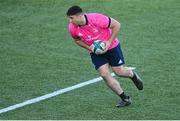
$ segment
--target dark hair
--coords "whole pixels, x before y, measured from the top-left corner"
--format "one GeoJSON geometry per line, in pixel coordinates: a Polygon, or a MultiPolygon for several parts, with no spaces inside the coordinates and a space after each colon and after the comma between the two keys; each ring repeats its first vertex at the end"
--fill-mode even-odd
{"type": "Polygon", "coordinates": [[[67,14],[66,12],[67,16],[75,15],[78,14],[82,13],[82,9],[78,6],[75,5],[75,6],[70,7],[67,12],[67,14]]]}

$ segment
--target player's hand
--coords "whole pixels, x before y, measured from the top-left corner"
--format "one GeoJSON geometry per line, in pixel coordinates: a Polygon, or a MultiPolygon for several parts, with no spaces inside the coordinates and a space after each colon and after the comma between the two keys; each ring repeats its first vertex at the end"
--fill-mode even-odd
{"type": "Polygon", "coordinates": [[[104,45],[105,44],[103,52],[100,54],[103,54],[107,52],[111,44],[110,42],[106,41],[104,41],[104,45]]]}
{"type": "Polygon", "coordinates": [[[90,45],[88,49],[90,52],[93,52],[93,45],[90,45]]]}
{"type": "Polygon", "coordinates": [[[103,42],[105,43],[105,47],[104,51],[106,52],[109,48],[111,44],[111,43],[112,42],[108,41],[103,42]]]}

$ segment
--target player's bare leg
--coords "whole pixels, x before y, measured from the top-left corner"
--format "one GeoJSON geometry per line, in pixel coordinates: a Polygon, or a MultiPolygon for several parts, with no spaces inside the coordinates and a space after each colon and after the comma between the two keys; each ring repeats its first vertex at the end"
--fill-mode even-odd
{"type": "Polygon", "coordinates": [[[139,90],[142,90],[143,88],[143,82],[141,78],[140,78],[136,72],[131,69],[127,68],[122,65],[117,67],[112,67],[113,72],[117,74],[118,76],[130,78],[134,83],[139,90]]]}
{"type": "Polygon", "coordinates": [[[119,76],[123,77],[132,78],[133,76],[134,75],[132,70],[124,67],[122,64],[121,66],[113,67],[112,68],[113,72],[119,76]]]}
{"type": "Polygon", "coordinates": [[[111,75],[109,70],[109,66],[110,65],[106,64],[102,66],[98,69],[98,71],[100,75],[105,81],[108,87],[112,88],[110,89],[112,90],[119,96],[121,97],[122,101],[119,103],[118,103],[117,107],[123,107],[127,106],[131,104],[129,96],[125,95],[125,92],[124,94],[123,90],[120,85],[118,81],[112,76],[111,75]]]}

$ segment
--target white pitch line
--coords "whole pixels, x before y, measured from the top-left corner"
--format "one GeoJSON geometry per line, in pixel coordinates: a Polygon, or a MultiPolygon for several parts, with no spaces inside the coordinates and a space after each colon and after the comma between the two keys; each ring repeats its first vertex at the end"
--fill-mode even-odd
{"type": "MultiPolygon", "coordinates": [[[[25,101],[21,103],[17,104],[1,109],[0,110],[0,114],[11,111],[12,110],[14,110],[18,108],[24,107],[24,106],[39,102],[45,100],[56,96],[62,94],[66,92],[68,92],[72,90],[80,88],[84,86],[98,82],[102,80],[104,80],[100,77],[96,78],[93,78],[95,79],[89,80],[87,81],[73,86],[58,90],[48,94],[35,98],[25,101]]],[[[134,69],[136,68],[134,67],[128,67],[128,68],[133,70],[134,69]]],[[[113,76],[115,76],[115,74],[113,73],[110,74],[113,76]]]]}
{"type": "MultiPolygon", "coordinates": [[[[18,104],[13,105],[3,109],[0,109],[0,114],[3,113],[13,110],[17,109],[18,108],[24,107],[24,106],[39,102],[43,100],[45,100],[49,98],[51,98],[64,93],[67,92],[68,92],[75,89],[80,88],[87,85],[95,83],[102,80],[102,79],[103,78],[99,77],[94,79],[78,84],[73,86],[58,90],[48,94],[35,98],[28,100],[18,104]]],[[[112,72],[112,76],[115,76],[114,72],[113,74],[112,72]]]]}

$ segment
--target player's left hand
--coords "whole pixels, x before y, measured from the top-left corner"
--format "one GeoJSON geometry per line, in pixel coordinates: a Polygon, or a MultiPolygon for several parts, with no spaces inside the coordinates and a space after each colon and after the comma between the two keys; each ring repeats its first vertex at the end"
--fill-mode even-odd
{"type": "Polygon", "coordinates": [[[112,42],[108,41],[103,42],[105,43],[105,47],[104,51],[106,52],[109,48],[111,44],[111,43],[112,42]]]}
{"type": "Polygon", "coordinates": [[[104,41],[105,46],[104,47],[104,51],[100,54],[103,54],[107,52],[111,44],[111,42],[109,41],[104,41]]]}

